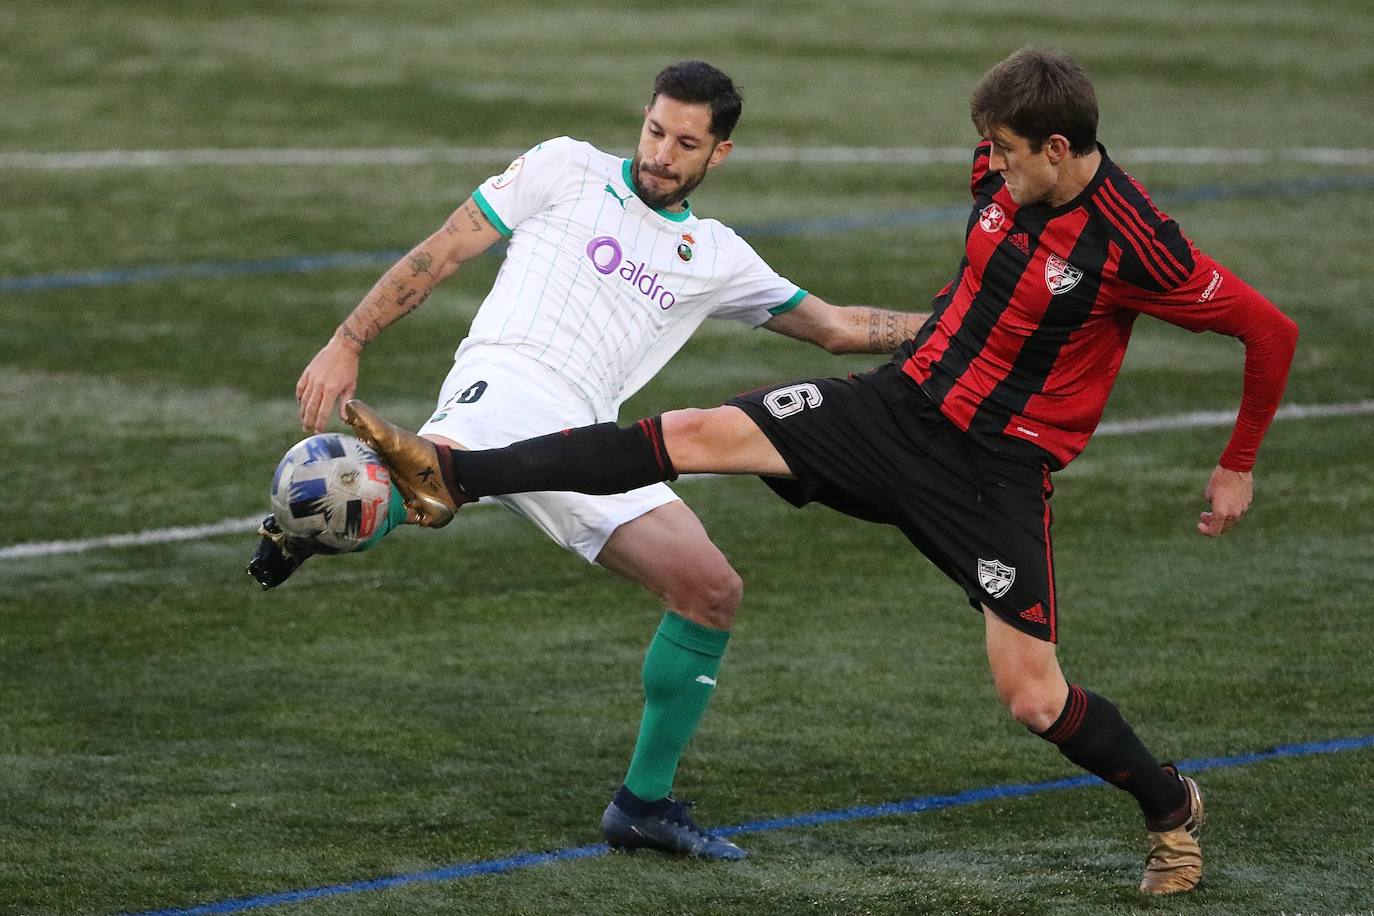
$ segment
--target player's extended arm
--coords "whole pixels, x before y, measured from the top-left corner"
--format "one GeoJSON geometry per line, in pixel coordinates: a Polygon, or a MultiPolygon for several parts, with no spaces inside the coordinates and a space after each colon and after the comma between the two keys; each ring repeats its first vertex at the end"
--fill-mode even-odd
{"type": "Polygon", "coordinates": [[[1211,326],[1211,330],[1239,338],[1246,349],[1242,401],[1232,436],[1206,487],[1204,495],[1212,508],[1199,514],[1198,532],[1209,537],[1219,537],[1232,527],[1248,509],[1253,496],[1252,470],[1259,446],[1279,405],[1295,350],[1298,333],[1297,325],[1267,299],[1219,266],[1216,275],[1224,280],[1225,310],[1211,326]]]}
{"type": "Polygon", "coordinates": [[[915,336],[929,314],[886,310],[865,306],[835,306],[809,293],[796,307],[765,322],[763,327],[786,336],[813,343],[832,353],[891,353],[902,343],[915,336]]]}
{"type": "Polygon", "coordinates": [[[340,406],[353,396],[357,382],[360,356],[363,348],[389,325],[419,307],[440,282],[453,274],[461,264],[483,253],[501,237],[499,232],[484,215],[471,197],[452,214],[442,227],[414,248],[387,271],[336,330],[328,343],[319,351],[304,370],[295,388],[303,430],[317,433],[324,430],[337,401],[340,406]]]}

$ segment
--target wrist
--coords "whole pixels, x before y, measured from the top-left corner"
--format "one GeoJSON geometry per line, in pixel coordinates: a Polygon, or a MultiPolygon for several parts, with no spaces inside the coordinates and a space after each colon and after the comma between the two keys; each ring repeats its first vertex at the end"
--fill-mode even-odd
{"type": "Polygon", "coordinates": [[[341,324],[336,330],[330,342],[356,355],[360,355],[367,342],[360,336],[355,333],[345,324],[341,324]]]}

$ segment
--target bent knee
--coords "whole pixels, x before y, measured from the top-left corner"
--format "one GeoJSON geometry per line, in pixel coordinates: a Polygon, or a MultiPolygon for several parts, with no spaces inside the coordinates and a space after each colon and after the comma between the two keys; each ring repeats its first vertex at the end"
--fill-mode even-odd
{"type": "Polygon", "coordinates": [[[689,620],[702,625],[716,629],[728,630],[732,627],[734,616],[743,596],[743,580],[728,563],[722,562],[718,567],[686,579],[673,588],[666,597],[670,609],[689,620]]]}
{"type": "Polygon", "coordinates": [[[998,690],[1001,700],[1015,719],[1032,731],[1038,733],[1044,732],[1054,724],[1063,708],[1064,700],[1054,691],[1037,686],[1008,690],[998,690]]]}

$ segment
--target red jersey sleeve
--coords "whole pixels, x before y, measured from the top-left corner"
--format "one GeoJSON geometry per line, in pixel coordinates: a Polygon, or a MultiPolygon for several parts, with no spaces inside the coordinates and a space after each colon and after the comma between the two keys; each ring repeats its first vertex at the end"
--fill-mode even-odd
{"type": "Polygon", "coordinates": [[[1260,444],[1277,409],[1285,387],[1298,336],[1297,325],[1266,298],[1220,264],[1190,245],[1191,270],[1178,283],[1150,284],[1151,290],[1125,282],[1120,304],[1195,332],[1212,331],[1241,339],[1246,349],[1242,400],[1234,431],[1219,463],[1230,471],[1251,471],[1260,444]]]}

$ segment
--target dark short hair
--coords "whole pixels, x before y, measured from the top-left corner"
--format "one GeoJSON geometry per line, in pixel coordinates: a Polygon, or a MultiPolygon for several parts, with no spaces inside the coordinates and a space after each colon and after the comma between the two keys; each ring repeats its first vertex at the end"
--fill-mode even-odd
{"type": "Polygon", "coordinates": [[[1056,51],[1026,47],[1018,51],[989,70],[975,87],[970,102],[972,122],[983,137],[998,126],[1008,128],[1029,141],[1033,151],[1039,151],[1053,134],[1061,134],[1069,141],[1071,152],[1079,156],[1096,150],[1098,107],[1092,83],[1079,65],[1066,55],[1056,51]]]}
{"type": "Polygon", "coordinates": [[[697,60],[684,60],[666,67],[655,78],[652,101],[662,94],[679,102],[694,104],[709,104],[711,111],[710,133],[719,140],[728,140],[740,117],[742,109],[742,96],[728,75],[707,63],[697,60]]]}

